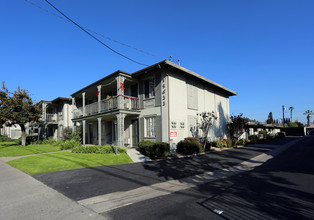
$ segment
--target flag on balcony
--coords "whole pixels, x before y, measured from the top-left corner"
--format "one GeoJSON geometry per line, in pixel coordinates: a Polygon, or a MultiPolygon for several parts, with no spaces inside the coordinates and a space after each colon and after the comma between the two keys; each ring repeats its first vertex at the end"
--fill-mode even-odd
{"type": "Polygon", "coordinates": [[[121,87],[120,87],[123,91],[125,88],[124,87],[124,83],[120,82],[121,87]]]}

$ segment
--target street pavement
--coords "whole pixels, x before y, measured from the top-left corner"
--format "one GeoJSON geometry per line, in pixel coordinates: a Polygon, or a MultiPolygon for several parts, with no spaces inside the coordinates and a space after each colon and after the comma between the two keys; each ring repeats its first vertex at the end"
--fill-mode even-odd
{"type": "Polygon", "coordinates": [[[267,162],[251,171],[218,180],[195,187],[136,203],[103,213],[103,216],[109,219],[262,219],[314,219],[314,136],[303,138],[297,143],[267,162]]]}

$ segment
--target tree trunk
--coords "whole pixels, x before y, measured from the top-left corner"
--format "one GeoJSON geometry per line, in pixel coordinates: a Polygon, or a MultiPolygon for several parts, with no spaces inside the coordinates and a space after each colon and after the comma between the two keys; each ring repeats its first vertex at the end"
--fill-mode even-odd
{"type": "Polygon", "coordinates": [[[23,124],[21,125],[20,125],[22,133],[22,146],[26,146],[26,133],[24,124],[23,124]]]}

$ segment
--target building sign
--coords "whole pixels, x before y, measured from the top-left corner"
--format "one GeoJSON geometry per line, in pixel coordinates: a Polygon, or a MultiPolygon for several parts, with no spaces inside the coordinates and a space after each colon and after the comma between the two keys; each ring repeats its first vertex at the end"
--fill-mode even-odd
{"type": "Polygon", "coordinates": [[[170,133],[170,138],[177,138],[177,132],[175,131],[171,132],[170,133]]]}

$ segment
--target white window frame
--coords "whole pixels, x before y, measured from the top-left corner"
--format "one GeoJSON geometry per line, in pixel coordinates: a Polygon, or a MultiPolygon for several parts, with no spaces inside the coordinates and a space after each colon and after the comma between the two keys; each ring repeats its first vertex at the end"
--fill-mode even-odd
{"type": "Polygon", "coordinates": [[[156,136],[155,126],[156,120],[156,116],[148,116],[150,117],[145,117],[144,120],[145,136],[145,138],[155,138],[156,136]]]}

